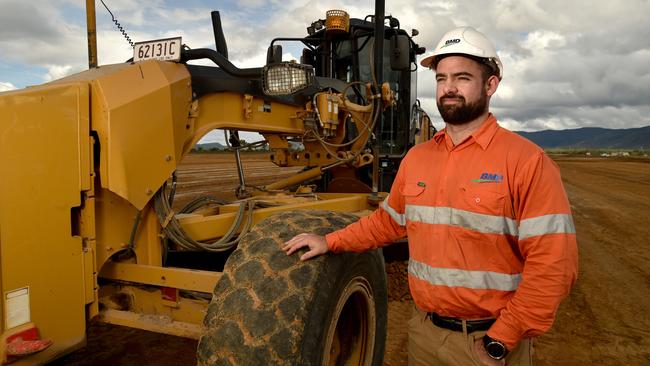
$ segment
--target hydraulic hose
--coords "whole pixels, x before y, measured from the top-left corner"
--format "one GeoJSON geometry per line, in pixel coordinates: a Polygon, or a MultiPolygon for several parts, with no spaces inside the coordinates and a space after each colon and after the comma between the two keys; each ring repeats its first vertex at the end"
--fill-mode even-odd
{"type": "Polygon", "coordinates": [[[184,49],[182,52],[182,57],[181,61],[184,62],[191,60],[204,59],[210,59],[223,70],[232,76],[244,78],[261,78],[262,74],[262,68],[249,68],[241,69],[232,64],[229,60],[218,52],[214,50],[206,48],[201,48],[197,49],[184,49]]]}
{"type": "MultiPolygon", "coordinates": [[[[253,212],[256,202],[252,200],[241,202],[232,225],[226,233],[218,240],[210,242],[203,242],[192,239],[184,230],[177,219],[169,203],[167,191],[165,183],[156,194],[154,198],[154,208],[165,237],[175,243],[183,249],[193,251],[200,251],[221,252],[229,250],[236,247],[242,236],[249,231],[252,225],[253,212]],[[244,219],[246,213],[246,222],[244,226],[241,230],[238,237],[234,238],[244,219]]],[[[209,198],[202,200],[197,200],[193,201],[181,211],[186,213],[191,211],[208,203],[218,203],[218,200],[209,198]]]]}

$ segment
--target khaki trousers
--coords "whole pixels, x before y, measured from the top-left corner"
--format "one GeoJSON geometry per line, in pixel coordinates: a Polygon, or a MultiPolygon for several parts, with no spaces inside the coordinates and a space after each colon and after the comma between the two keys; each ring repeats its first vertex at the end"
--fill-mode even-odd
{"type": "MultiPolygon", "coordinates": [[[[473,349],[475,340],[482,339],[486,332],[480,331],[469,334],[465,332],[456,332],[435,326],[424,312],[414,307],[413,314],[409,321],[408,359],[408,366],[440,365],[461,366],[482,366],[475,355],[473,349]]],[[[532,365],[532,340],[527,338],[520,341],[516,348],[510,352],[506,358],[506,365],[527,366],[532,365]]]]}

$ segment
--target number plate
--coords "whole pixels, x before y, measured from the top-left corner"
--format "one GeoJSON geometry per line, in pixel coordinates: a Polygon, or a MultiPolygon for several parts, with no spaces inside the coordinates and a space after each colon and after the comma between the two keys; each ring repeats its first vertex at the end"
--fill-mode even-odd
{"type": "Polygon", "coordinates": [[[181,37],[177,37],[173,38],[163,39],[135,43],[134,50],[133,61],[136,62],[146,60],[176,61],[176,62],[180,61],[181,55],[181,37]]]}

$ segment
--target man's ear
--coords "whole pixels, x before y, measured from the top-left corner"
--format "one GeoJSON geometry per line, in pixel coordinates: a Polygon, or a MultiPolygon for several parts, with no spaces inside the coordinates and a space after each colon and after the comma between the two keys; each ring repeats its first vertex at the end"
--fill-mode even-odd
{"type": "Polygon", "coordinates": [[[491,97],[496,91],[500,82],[499,78],[497,76],[493,75],[488,78],[486,84],[485,82],[486,93],[488,97],[491,97]]]}

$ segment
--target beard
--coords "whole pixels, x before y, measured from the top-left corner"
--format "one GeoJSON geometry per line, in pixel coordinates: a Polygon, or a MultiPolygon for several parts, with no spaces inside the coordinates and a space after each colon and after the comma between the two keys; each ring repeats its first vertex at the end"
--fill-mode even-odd
{"type": "Polygon", "coordinates": [[[459,95],[444,95],[437,100],[437,107],[444,122],[453,125],[462,125],[474,120],[486,111],[488,102],[487,95],[483,94],[476,102],[470,103],[466,103],[465,98],[459,95]],[[459,101],[459,103],[451,105],[444,105],[443,102],[446,99],[455,99],[459,101]]]}

